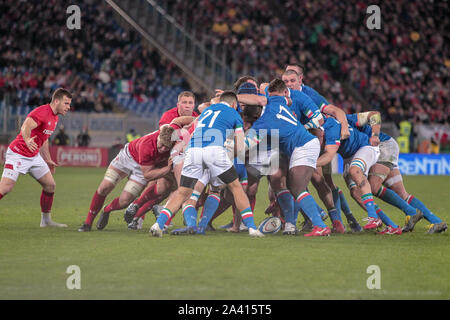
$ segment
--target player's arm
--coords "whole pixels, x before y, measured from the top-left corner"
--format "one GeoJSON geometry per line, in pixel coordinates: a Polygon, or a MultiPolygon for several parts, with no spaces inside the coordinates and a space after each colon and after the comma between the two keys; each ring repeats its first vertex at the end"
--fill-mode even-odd
{"type": "Polygon", "coordinates": [[[170,173],[172,166],[172,161],[170,158],[168,161],[168,165],[160,168],[156,168],[155,166],[151,165],[141,165],[141,169],[143,173],[144,178],[148,180],[149,181],[156,180],[160,178],[165,176],[170,173]]]}
{"type": "Polygon", "coordinates": [[[303,126],[307,129],[315,128],[319,128],[322,124],[323,126],[324,121],[323,117],[319,109],[312,99],[305,94],[304,94],[302,99],[301,100],[297,100],[300,108],[300,111],[310,120],[303,126]]]}
{"type": "Polygon", "coordinates": [[[190,125],[196,118],[197,117],[189,116],[181,116],[172,120],[170,124],[174,124],[181,128],[187,125],[190,125]]]}
{"type": "Polygon", "coordinates": [[[234,142],[235,154],[239,159],[245,163],[246,139],[242,126],[241,127],[237,127],[235,130],[235,135],[234,142]]]}
{"type": "Polygon", "coordinates": [[[33,152],[38,148],[38,146],[34,140],[35,140],[36,136],[31,137],[31,131],[36,128],[38,124],[33,118],[29,117],[27,117],[24,122],[21,128],[21,133],[24,140],[29,150],[33,152]]]}
{"type": "Polygon", "coordinates": [[[253,94],[238,94],[237,97],[239,102],[244,104],[247,105],[253,105],[264,106],[267,104],[267,100],[266,96],[253,94]]]}
{"type": "Polygon", "coordinates": [[[346,113],[340,108],[331,104],[327,104],[329,105],[323,105],[321,108],[321,112],[326,113],[332,116],[341,123],[341,140],[343,140],[349,138],[350,134],[348,127],[348,123],[346,115],[346,113]]]}
{"type": "Polygon", "coordinates": [[[41,147],[40,152],[41,155],[44,161],[46,162],[50,169],[53,174],[54,172],[54,168],[58,166],[57,163],[52,160],[49,148],[49,144],[48,140],[46,140],[41,147]]]}
{"type": "Polygon", "coordinates": [[[259,90],[260,94],[261,94],[265,95],[265,91],[269,84],[270,83],[261,83],[260,86],[259,90]]]}
{"type": "Polygon", "coordinates": [[[324,151],[322,155],[318,158],[317,163],[317,167],[320,167],[325,165],[331,162],[336,154],[339,148],[339,145],[326,145],[324,149],[324,151]]]}
{"type": "Polygon", "coordinates": [[[379,136],[381,128],[381,116],[380,112],[376,111],[367,111],[369,112],[358,113],[357,116],[358,119],[357,124],[358,127],[361,127],[367,124],[369,124],[372,130],[372,135],[369,140],[369,141],[372,146],[376,146],[379,145],[380,141],[379,140],[379,136]]]}

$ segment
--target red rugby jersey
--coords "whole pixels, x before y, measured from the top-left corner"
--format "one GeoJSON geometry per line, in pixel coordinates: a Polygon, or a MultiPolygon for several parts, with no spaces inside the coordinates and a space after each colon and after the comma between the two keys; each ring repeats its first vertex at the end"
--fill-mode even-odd
{"type": "Polygon", "coordinates": [[[36,156],[39,152],[39,150],[44,143],[51,136],[55,129],[57,125],[58,121],[58,116],[54,114],[51,108],[49,103],[36,108],[27,115],[27,117],[31,117],[38,125],[36,128],[31,131],[30,137],[37,136],[34,140],[38,147],[33,153],[28,148],[23,138],[21,133],[10,143],[9,147],[13,152],[17,153],[26,157],[32,157],[36,156]]]}
{"type": "Polygon", "coordinates": [[[128,148],[130,154],[136,162],[143,166],[148,166],[152,165],[154,166],[167,165],[167,161],[170,155],[170,151],[163,153],[159,153],[157,149],[157,138],[159,134],[160,130],[157,130],[144,136],[140,138],[136,139],[129,143],[128,148]]]}
{"type": "MultiPolygon", "coordinates": [[[[178,112],[178,108],[176,107],[171,109],[170,109],[164,113],[160,119],[159,123],[159,127],[160,127],[165,124],[169,124],[172,120],[180,116],[178,112]]],[[[192,116],[197,117],[198,115],[199,114],[194,111],[192,112],[192,116]]]]}

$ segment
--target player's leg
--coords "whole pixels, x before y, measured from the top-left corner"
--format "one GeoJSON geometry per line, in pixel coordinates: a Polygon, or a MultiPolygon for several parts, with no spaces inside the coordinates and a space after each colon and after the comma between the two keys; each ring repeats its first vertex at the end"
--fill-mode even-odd
{"type": "Polygon", "coordinates": [[[106,171],[103,179],[93,195],[90,206],[89,211],[83,225],[79,229],[78,231],[90,231],[93,222],[98,213],[102,208],[104,204],[106,198],[109,194],[115,187],[119,181],[128,176],[128,173],[120,170],[112,165],[110,165],[106,171]]]}
{"type": "Polygon", "coordinates": [[[41,221],[40,226],[43,227],[51,226],[52,227],[67,227],[67,225],[54,222],[51,218],[51,210],[53,202],[56,185],[55,181],[52,174],[49,171],[37,180],[40,184],[42,186],[42,190],[40,199],[41,215],[41,221]]]}
{"type": "Polygon", "coordinates": [[[97,229],[100,230],[104,229],[107,225],[109,220],[110,213],[113,211],[123,209],[125,208],[141,193],[145,186],[145,179],[137,181],[133,178],[133,174],[126,184],[119,197],[114,198],[112,202],[105,206],[100,215],[99,219],[97,223],[97,229]]]}
{"type": "MultiPolygon", "coordinates": [[[[398,168],[393,168],[384,183],[385,186],[393,191],[397,194],[408,203],[412,207],[420,210],[423,214],[425,219],[430,222],[429,233],[438,233],[446,230],[448,225],[444,222],[423,204],[423,202],[407,192],[404,186],[401,174],[398,168]]],[[[406,217],[407,220],[405,225],[408,225],[409,220],[407,215],[406,217]]]]}
{"type": "Polygon", "coordinates": [[[332,232],[339,233],[345,233],[345,229],[340,213],[339,207],[335,207],[334,199],[333,198],[333,194],[329,186],[326,182],[323,176],[321,168],[317,168],[313,173],[311,179],[312,183],[316,189],[320,198],[324,204],[327,209],[329,215],[333,225],[332,232]]]}
{"type": "Polygon", "coordinates": [[[288,186],[295,200],[294,205],[296,211],[302,210],[309,218],[311,220],[314,227],[312,232],[304,235],[307,236],[320,236],[329,235],[331,231],[324,223],[318,211],[316,202],[306,189],[311,179],[313,173],[316,168],[316,164],[320,153],[320,144],[318,139],[314,139],[303,145],[305,146],[295,148],[291,156],[289,167],[288,186]]]}
{"type": "Polygon", "coordinates": [[[197,181],[204,175],[203,158],[203,149],[195,147],[188,149],[185,155],[183,166],[180,179],[179,186],[171,195],[168,199],[164,207],[161,211],[155,223],[150,229],[152,236],[162,237],[164,226],[169,219],[179,210],[182,205],[192,194],[197,181]]]}
{"type": "Polygon", "coordinates": [[[211,184],[210,187],[209,193],[204,203],[202,215],[199,222],[198,227],[197,234],[205,234],[207,227],[218,208],[221,202],[221,186],[215,186],[211,184]]]}
{"type": "Polygon", "coordinates": [[[8,178],[3,175],[0,181],[0,199],[1,199],[9,193],[11,192],[15,185],[16,181],[16,180],[9,178],[8,178]]]}
{"type": "Polygon", "coordinates": [[[350,228],[354,232],[361,232],[362,228],[359,224],[356,219],[353,215],[346,198],[343,192],[334,182],[332,175],[332,170],[331,163],[330,163],[322,168],[322,172],[325,180],[327,184],[331,189],[334,205],[335,203],[336,208],[340,208],[344,214],[350,228]]]}
{"type": "Polygon", "coordinates": [[[287,187],[287,183],[288,165],[284,158],[280,156],[280,168],[273,173],[268,177],[270,184],[271,189],[276,196],[276,199],[280,207],[285,220],[285,224],[283,234],[286,235],[293,235],[297,233],[296,224],[296,218],[294,210],[294,198],[291,192],[287,187]]]}
{"type": "Polygon", "coordinates": [[[197,216],[196,203],[198,202],[200,194],[202,193],[205,188],[205,184],[209,179],[209,173],[205,169],[204,177],[206,174],[206,178],[202,177],[202,179],[198,180],[195,185],[193,191],[191,195],[182,205],[182,211],[185,223],[186,223],[186,227],[173,230],[171,234],[175,235],[188,234],[195,234],[197,227],[197,216]]]}

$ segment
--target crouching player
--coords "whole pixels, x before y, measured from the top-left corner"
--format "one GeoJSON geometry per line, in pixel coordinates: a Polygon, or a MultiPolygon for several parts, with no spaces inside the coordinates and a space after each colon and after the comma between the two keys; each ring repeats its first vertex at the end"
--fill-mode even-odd
{"type": "Polygon", "coordinates": [[[244,223],[249,229],[250,236],[262,237],[263,235],[256,227],[248,198],[243,190],[232,162],[228,156],[224,143],[228,135],[234,134],[238,150],[244,150],[244,135],[242,127],[242,119],[236,110],[237,106],[237,97],[233,92],[225,91],[220,95],[219,102],[208,107],[204,110],[198,120],[197,125],[185,154],[184,162],[180,180],[180,185],[173,197],[169,198],[156,222],[150,229],[153,236],[162,237],[165,223],[191,195],[196,183],[202,176],[205,169],[209,169],[212,178],[217,177],[224,182],[232,193],[237,207],[242,217],[244,223]]]}
{"type": "MultiPolygon", "coordinates": [[[[399,152],[399,148],[395,139],[380,131],[380,114],[374,110],[369,112],[359,113],[347,115],[348,123],[370,137],[370,142],[379,145],[380,152],[380,156],[377,162],[370,168],[368,180],[375,195],[384,201],[398,208],[404,212],[406,216],[406,223],[401,232],[409,232],[413,230],[415,224],[423,217],[430,222],[429,233],[438,233],[446,230],[448,225],[435,215],[419,200],[406,192],[398,166],[399,152]]],[[[350,190],[353,198],[361,205],[358,195],[355,189],[350,190]]]]}
{"type": "Polygon", "coordinates": [[[171,149],[177,140],[172,138],[175,129],[169,125],[164,125],[158,130],[135,140],[127,144],[111,162],[100,185],[93,196],[88,214],[85,221],[78,231],[82,232],[89,231],[96,216],[102,207],[107,196],[123,178],[128,177],[128,181],[119,197],[114,199],[112,203],[105,207],[97,224],[97,229],[101,230],[105,228],[108,222],[111,211],[125,208],[140,194],[149,181],[158,179],[170,173],[172,164],[169,158],[171,149]]]}
{"type": "Polygon", "coordinates": [[[361,195],[361,201],[368,214],[368,223],[362,228],[368,230],[375,229],[381,226],[383,222],[387,225],[387,229],[381,232],[389,234],[401,234],[401,228],[392,221],[374,202],[373,197],[372,190],[367,178],[369,170],[377,161],[380,153],[378,146],[372,146],[369,142],[368,136],[361,132],[350,127],[350,138],[340,141],[340,123],[333,118],[327,118],[324,125],[324,135],[322,138],[322,143],[324,147],[324,151],[318,161],[318,166],[324,166],[332,160],[337,152],[344,158],[344,178],[350,188],[357,188],[361,195]]]}

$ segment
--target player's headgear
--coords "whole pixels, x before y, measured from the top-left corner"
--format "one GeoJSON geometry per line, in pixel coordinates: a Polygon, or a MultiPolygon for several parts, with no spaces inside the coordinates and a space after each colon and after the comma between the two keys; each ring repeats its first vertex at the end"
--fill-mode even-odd
{"type": "Polygon", "coordinates": [[[255,85],[251,83],[247,82],[246,82],[241,85],[240,86],[237,91],[237,94],[257,94],[258,92],[258,91],[255,85]]]}

